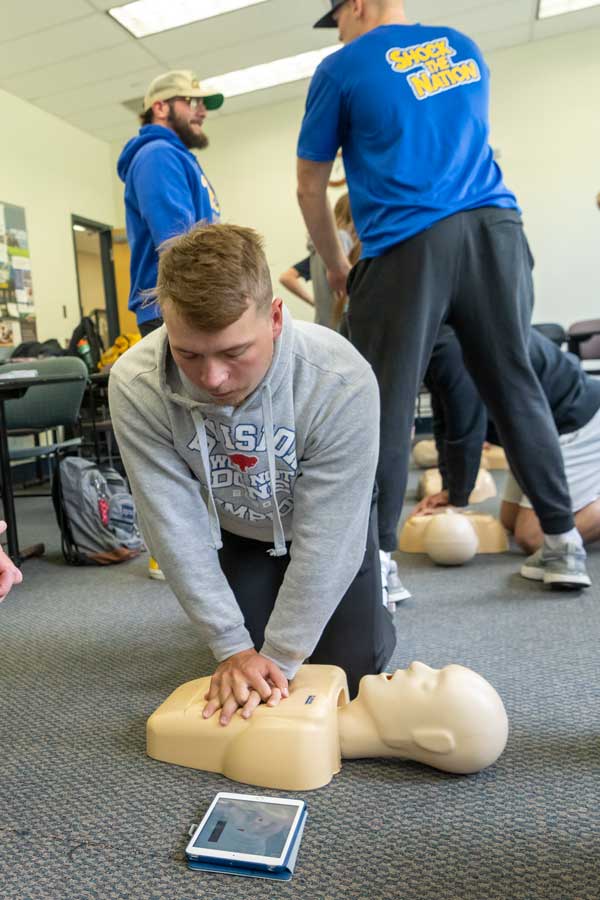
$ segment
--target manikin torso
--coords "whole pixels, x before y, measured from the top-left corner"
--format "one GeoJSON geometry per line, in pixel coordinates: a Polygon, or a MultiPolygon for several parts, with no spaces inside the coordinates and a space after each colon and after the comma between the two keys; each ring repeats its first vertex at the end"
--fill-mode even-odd
{"type": "Polygon", "coordinates": [[[302,666],[290,687],[290,696],[276,707],[259,706],[249,720],[236,713],[228,726],[221,726],[217,715],[205,720],[202,716],[210,677],[182,684],[151,716],[147,725],[147,750],[151,758],[222,774],[235,781],[282,790],[310,790],[326,785],[341,768],[341,758],[390,757],[414,759],[448,772],[473,773],[493,763],[504,749],[509,727],[502,701],[492,686],[477,674],[461,666],[449,666],[439,671],[415,662],[409,668],[390,675],[373,675],[362,678],[358,697],[349,703],[345,673],[335,666],[302,666]]]}

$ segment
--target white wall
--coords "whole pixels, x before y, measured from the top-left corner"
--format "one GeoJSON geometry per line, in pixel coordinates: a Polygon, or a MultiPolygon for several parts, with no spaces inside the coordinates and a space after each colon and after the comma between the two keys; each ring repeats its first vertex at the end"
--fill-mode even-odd
{"type": "Polygon", "coordinates": [[[0,148],[0,201],[25,208],[32,268],[32,278],[39,339],[44,340],[53,336],[62,341],[70,336],[73,329],[80,319],[74,251],[70,215],[75,214],[110,225],[115,217],[115,205],[112,187],[111,152],[109,145],[78,130],[45,112],[5,92],[0,91],[0,118],[3,124],[0,148]],[[67,319],[63,317],[62,306],[67,308],[67,319]]]}
{"type": "Polygon", "coordinates": [[[596,29],[494,53],[488,57],[492,74],[492,144],[501,150],[500,162],[508,185],[515,191],[522,209],[526,230],[535,259],[536,302],[533,321],[557,321],[566,326],[579,319],[600,318],[600,214],[595,201],[600,185],[600,30],[596,29]]]}
{"type": "MultiPolygon", "coordinates": [[[[600,115],[597,98],[600,92],[600,30],[595,29],[489,54],[488,59],[492,72],[492,144],[501,151],[501,163],[508,185],[517,193],[536,263],[535,273],[537,297],[533,321],[557,321],[567,325],[576,320],[600,316],[600,212],[595,205],[595,195],[600,189],[600,115]]],[[[305,100],[299,99],[231,116],[208,119],[206,126],[212,145],[199,156],[221,200],[224,220],[255,227],[266,237],[267,251],[275,283],[278,274],[305,255],[305,231],[295,198],[295,148],[305,100]]],[[[310,309],[281,289],[294,315],[311,318],[310,309]]],[[[123,225],[122,185],[115,183],[115,196],[123,225]]],[[[121,148],[112,148],[115,156],[121,148]]]]}

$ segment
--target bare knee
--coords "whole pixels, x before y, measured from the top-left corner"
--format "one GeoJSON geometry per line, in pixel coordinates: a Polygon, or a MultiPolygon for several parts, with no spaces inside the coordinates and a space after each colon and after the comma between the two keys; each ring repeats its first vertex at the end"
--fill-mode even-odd
{"type": "Polygon", "coordinates": [[[515,521],[514,530],[514,537],[519,547],[529,554],[534,553],[543,543],[543,533],[536,515],[532,510],[520,508],[515,521]]]}
{"type": "Polygon", "coordinates": [[[575,516],[575,524],[581,535],[584,543],[591,543],[600,540],[600,498],[577,512],[575,516]]]}
{"type": "Polygon", "coordinates": [[[500,511],[500,519],[501,523],[506,530],[513,533],[515,529],[515,524],[519,509],[518,504],[506,501],[502,501],[500,511]]]}

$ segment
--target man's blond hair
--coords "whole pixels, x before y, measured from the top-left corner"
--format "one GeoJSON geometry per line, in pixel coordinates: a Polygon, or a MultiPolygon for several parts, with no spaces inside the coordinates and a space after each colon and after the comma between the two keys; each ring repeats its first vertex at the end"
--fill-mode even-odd
{"type": "Polygon", "coordinates": [[[203,331],[214,332],[224,329],[239,319],[247,309],[250,302],[255,302],[258,313],[270,311],[273,294],[270,273],[264,252],[262,239],[255,230],[235,225],[215,224],[197,226],[190,231],[163,244],[160,249],[157,286],[155,296],[163,311],[166,306],[172,307],[182,319],[192,327],[203,331]]]}

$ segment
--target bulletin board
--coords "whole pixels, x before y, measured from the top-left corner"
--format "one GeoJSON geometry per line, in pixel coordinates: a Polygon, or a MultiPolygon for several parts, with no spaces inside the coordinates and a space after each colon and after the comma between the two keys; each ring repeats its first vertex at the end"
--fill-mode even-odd
{"type": "Polygon", "coordinates": [[[0,348],[9,348],[17,346],[23,341],[36,340],[36,321],[32,283],[31,264],[25,214],[24,208],[0,202],[0,348]]]}

